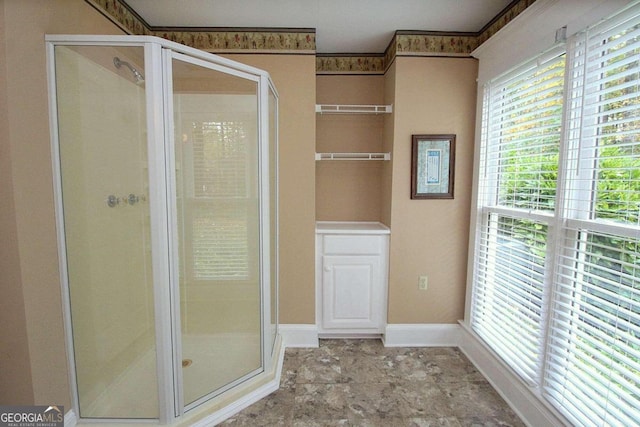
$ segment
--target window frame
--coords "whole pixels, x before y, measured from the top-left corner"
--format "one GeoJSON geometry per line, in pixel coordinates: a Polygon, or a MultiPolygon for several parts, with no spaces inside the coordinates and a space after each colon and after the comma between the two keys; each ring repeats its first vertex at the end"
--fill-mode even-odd
{"type": "MultiPolygon", "coordinates": [[[[548,233],[556,227],[556,220],[554,212],[541,210],[519,208],[500,204],[500,191],[501,177],[500,156],[503,152],[501,132],[489,130],[490,124],[488,110],[492,113],[497,110],[501,111],[500,117],[504,117],[501,107],[504,103],[495,108],[493,104],[495,100],[494,91],[514,80],[542,70],[555,62],[565,54],[564,46],[554,46],[553,48],[494,79],[484,87],[480,156],[480,165],[477,197],[478,209],[474,255],[479,256],[485,250],[491,250],[491,243],[485,244],[484,234],[488,234],[488,239],[496,239],[497,235],[492,237],[487,230],[492,229],[491,218],[496,216],[534,222],[545,225],[548,233]],[[497,149],[491,149],[489,144],[499,140],[497,149]],[[497,81],[497,85],[491,85],[497,81]]],[[[512,363],[507,365],[529,386],[538,387],[534,378],[539,377],[544,361],[544,353],[540,350],[538,356],[528,371],[534,371],[533,376],[525,369],[512,363]]],[[[480,300],[478,281],[482,268],[474,260],[473,269],[473,282],[470,325],[474,332],[478,333],[476,322],[478,318],[476,311],[480,300]]],[[[548,298],[548,291],[544,285],[549,281],[550,273],[545,271],[543,281],[542,304],[540,316],[541,334],[538,338],[541,342],[547,341],[545,332],[547,320],[545,305],[548,298]]],[[[547,244],[545,255],[545,264],[553,263],[554,244],[547,244]]],[[[560,145],[562,137],[562,130],[558,129],[557,136],[560,145]]],[[[507,356],[493,348],[501,358],[507,356]]],[[[500,129],[499,123],[494,125],[500,129]]]]}
{"type": "MultiPolygon", "coordinates": [[[[531,209],[520,209],[499,205],[499,178],[491,171],[496,159],[489,156],[487,146],[493,142],[488,139],[488,130],[492,120],[490,98],[493,83],[512,73],[517,73],[544,59],[552,50],[488,82],[484,89],[480,113],[480,146],[477,151],[480,155],[475,175],[477,181],[476,194],[476,215],[470,233],[475,237],[471,255],[471,286],[469,302],[467,309],[467,322],[478,338],[500,358],[500,353],[494,345],[479,335],[475,325],[479,289],[478,279],[484,228],[488,227],[492,215],[506,215],[548,224],[549,237],[546,248],[542,340],[539,348],[540,356],[537,374],[532,378],[523,375],[521,370],[503,359],[505,366],[519,377],[542,402],[557,410],[573,422],[580,423],[580,419],[560,404],[549,399],[549,391],[546,384],[548,371],[553,368],[550,353],[556,349],[549,341],[558,337],[553,335],[552,323],[557,321],[558,315],[563,310],[570,314],[579,310],[561,305],[569,287],[566,282],[578,283],[580,278],[569,279],[561,275],[565,269],[571,270],[587,263],[586,258],[594,255],[584,252],[588,244],[584,239],[584,235],[610,235],[638,245],[640,241],[640,224],[627,224],[595,218],[598,172],[599,137],[594,134],[605,124],[599,124],[590,128],[591,135],[583,134],[585,127],[582,123],[575,125],[576,106],[572,103],[577,97],[580,120],[585,113],[594,113],[597,107],[591,104],[585,104],[583,94],[575,92],[581,90],[580,84],[574,84],[579,79],[588,77],[579,73],[580,57],[576,46],[589,33],[581,32],[571,38],[566,46],[567,53],[566,57],[562,121],[557,177],[555,209],[551,212],[544,212],[531,209]],[[581,145],[575,148],[576,140],[581,145]]],[[[630,324],[636,325],[636,306],[633,297],[638,281],[635,271],[631,276],[631,292],[630,324]]],[[[625,21],[626,17],[617,16],[611,20],[610,28],[625,21]]],[[[640,16],[640,7],[636,6],[634,10],[621,12],[640,16]]],[[[580,302],[580,310],[590,310],[590,304],[580,302]]],[[[607,289],[594,284],[584,284],[594,289],[607,289]]],[[[632,420],[640,419],[640,414],[631,413],[632,420]]],[[[610,412],[605,412],[603,422],[612,422],[607,417],[610,412]]],[[[609,321],[609,317],[603,316],[597,322],[609,321]]],[[[640,141],[640,129],[634,132],[640,141]]],[[[617,415],[616,423],[625,418],[617,415]]],[[[638,353],[629,357],[640,359],[638,353]]],[[[602,349],[610,348],[608,344],[603,344],[602,349]]],[[[636,45],[640,48],[640,35],[636,45]]],[[[621,279],[620,286],[626,286],[621,279]]],[[[632,388],[629,396],[634,396],[632,388]]],[[[640,98],[640,89],[636,92],[640,98]]],[[[634,108],[640,111],[640,105],[634,108]]],[[[618,249],[611,245],[611,250],[618,249]]],[[[619,278],[626,274],[621,272],[619,278]]],[[[640,83],[640,77],[635,81],[640,83]]]]}

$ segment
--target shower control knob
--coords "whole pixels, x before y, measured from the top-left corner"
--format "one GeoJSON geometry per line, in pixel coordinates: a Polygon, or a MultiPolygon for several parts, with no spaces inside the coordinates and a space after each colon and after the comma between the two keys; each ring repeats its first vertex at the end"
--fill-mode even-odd
{"type": "Polygon", "coordinates": [[[107,205],[112,208],[117,206],[119,204],[120,200],[119,198],[114,195],[109,195],[107,199],[107,205]]]}

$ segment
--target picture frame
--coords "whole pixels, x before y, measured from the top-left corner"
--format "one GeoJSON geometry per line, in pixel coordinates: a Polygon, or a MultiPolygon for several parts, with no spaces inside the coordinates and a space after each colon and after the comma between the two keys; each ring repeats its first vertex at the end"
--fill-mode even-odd
{"type": "Polygon", "coordinates": [[[455,148],[456,134],[435,134],[433,135],[412,135],[411,195],[411,199],[454,199],[455,148]]]}

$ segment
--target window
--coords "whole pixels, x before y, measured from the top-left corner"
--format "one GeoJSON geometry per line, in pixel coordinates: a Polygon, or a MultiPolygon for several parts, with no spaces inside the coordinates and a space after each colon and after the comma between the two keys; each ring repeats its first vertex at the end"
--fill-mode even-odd
{"type": "Polygon", "coordinates": [[[476,258],[474,262],[474,296],[471,325],[478,335],[540,395],[576,425],[638,425],[640,421],[640,209],[640,7],[634,6],[570,39],[564,56],[554,50],[489,83],[485,88],[476,241],[476,258]]]}
{"type": "Polygon", "coordinates": [[[565,196],[566,200],[562,215],[564,219],[557,252],[559,260],[552,303],[547,368],[543,382],[545,396],[578,424],[587,424],[595,420],[607,425],[638,425],[640,418],[640,222],[640,16],[626,15],[604,23],[576,37],[571,43],[572,60],[569,67],[571,91],[569,95],[570,115],[567,123],[565,196]]]}
{"type": "Polygon", "coordinates": [[[188,271],[191,278],[196,281],[227,280],[249,280],[252,269],[251,244],[255,231],[250,229],[255,207],[251,202],[252,184],[249,174],[252,166],[251,141],[247,124],[250,118],[246,122],[225,120],[213,121],[190,120],[183,125],[183,129],[189,129],[190,152],[184,158],[193,163],[189,169],[193,171],[187,181],[190,188],[186,190],[185,213],[189,218],[186,222],[192,229],[186,234],[192,237],[186,241],[187,247],[188,271]]]}
{"type": "Polygon", "coordinates": [[[524,380],[533,385],[540,369],[541,359],[545,265],[549,227],[552,222],[556,199],[556,189],[561,130],[564,71],[564,56],[562,50],[556,50],[523,66],[491,84],[485,91],[481,163],[484,167],[479,194],[481,221],[478,225],[473,326],[477,333],[488,342],[492,343],[496,352],[516,370],[524,380]]]}

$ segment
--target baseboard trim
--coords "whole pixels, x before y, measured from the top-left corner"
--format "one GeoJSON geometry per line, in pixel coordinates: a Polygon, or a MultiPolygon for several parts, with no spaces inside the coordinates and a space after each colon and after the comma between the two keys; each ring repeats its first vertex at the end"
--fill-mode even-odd
{"type": "MultiPolygon", "coordinates": [[[[385,331],[381,337],[385,347],[424,347],[459,346],[460,325],[456,324],[390,324],[385,327],[385,331]]],[[[278,327],[286,348],[314,348],[319,346],[319,338],[323,337],[328,338],[363,338],[353,334],[320,334],[317,326],[310,324],[282,324],[278,327]]],[[[375,338],[367,334],[364,338],[375,338]]]]}
{"type": "Polygon", "coordinates": [[[390,324],[386,326],[383,338],[384,347],[459,347],[460,325],[456,324],[390,324]]]}
{"type": "Polygon", "coordinates": [[[526,425],[540,427],[555,427],[563,425],[572,425],[553,408],[539,397],[535,389],[527,385],[499,359],[465,323],[461,321],[460,334],[460,343],[459,347],[462,351],[516,413],[526,425]]]}
{"type": "Polygon", "coordinates": [[[315,324],[281,324],[279,327],[279,332],[283,339],[284,347],[291,348],[297,347],[302,348],[315,348],[319,347],[318,329],[315,324]]]}
{"type": "Polygon", "coordinates": [[[270,378],[267,381],[243,395],[239,398],[217,410],[199,419],[195,420],[202,412],[207,412],[206,407],[192,415],[185,415],[185,417],[177,422],[178,425],[188,425],[192,427],[207,427],[216,425],[234,416],[242,410],[264,398],[279,389],[280,382],[286,347],[280,335],[276,342],[276,346],[274,350],[279,357],[274,361],[270,371],[263,374],[270,378]]]}

